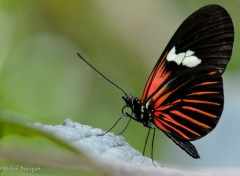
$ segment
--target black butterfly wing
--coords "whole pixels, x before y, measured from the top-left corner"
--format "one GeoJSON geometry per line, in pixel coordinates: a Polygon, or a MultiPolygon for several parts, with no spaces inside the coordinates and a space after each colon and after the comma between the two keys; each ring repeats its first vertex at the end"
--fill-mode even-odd
{"type": "Polygon", "coordinates": [[[216,5],[208,5],[201,8],[188,17],[181,25],[175,33],[165,49],[163,53],[156,64],[145,86],[141,100],[142,103],[147,102],[156,92],[159,88],[164,86],[167,83],[170,76],[175,74],[178,71],[190,68],[194,69],[199,66],[212,67],[216,68],[221,74],[223,73],[231,56],[232,52],[233,43],[234,35],[234,31],[232,21],[229,15],[225,9],[220,6],[216,5]],[[185,54],[185,59],[180,57],[185,54]],[[187,54],[191,57],[186,58],[187,54]]]}
{"type": "Polygon", "coordinates": [[[234,34],[232,21],[225,9],[217,5],[208,5],[196,11],[183,22],[172,38],[159,59],[148,79],[140,102],[153,111],[153,123],[178,145],[190,155],[195,158],[199,158],[197,151],[190,141],[198,139],[206,135],[216,127],[223,110],[223,105],[224,101],[222,80],[221,76],[225,69],[231,56],[232,52],[234,34]]]}

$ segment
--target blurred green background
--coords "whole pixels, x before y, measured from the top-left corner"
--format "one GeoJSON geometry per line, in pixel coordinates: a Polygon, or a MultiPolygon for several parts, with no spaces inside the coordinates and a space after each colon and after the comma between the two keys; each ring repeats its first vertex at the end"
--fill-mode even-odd
{"type": "MultiPolygon", "coordinates": [[[[2,111],[2,117],[15,118],[16,121],[31,122],[40,122],[46,124],[62,124],[64,120],[69,117],[78,122],[106,130],[110,128],[119,117],[124,103],[121,98],[122,94],[100,78],[93,72],[77,57],[76,53],[80,52],[85,58],[110,79],[126,91],[140,98],[147,79],[158,58],[173,34],[184,19],[197,9],[208,4],[216,3],[224,7],[229,13],[233,20],[236,34],[232,59],[224,76],[226,86],[239,79],[240,64],[239,53],[239,14],[240,0],[206,0],[196,1],[184,0],[180,1],[176,0],[93,0],[86,1],[80,0],[20,0],[0,0],[0,103],[2,111]]],[[[203,154],[204,161],[194,161],[159,132],[156,137],[154,151],[156,160],[165,163],[187,165],[202,165],[219,166],[225,164],[213,161],[207,164],[209,153],[203,154]]],[[[142,151],[147,131],[142,125],[132,122],[124,134],[128,142],[137,150],[142,151]]],[[[123,129],[127,119],[121,121],[113,132],[116,134],[123,129]]],[[[240,160],[226,165],[233,166],[240,166],[240,160]]],[[[222,133],[215,133],[220,135],[223,143],[225,138],[222,133]]],[[[215,145],[206,143],[211,146],[214,152],[215,145]]],[[[202,146],[198,153],[204,153],[202,146]]],[[[232,116],[231,113],[225,116],[232,116]]],[[[218,151],[219,154],[225,151],[218,151]]],[[[234,111],[228,109],[230,113],[234,111]]],[[[225,90],[225,96],[228,96],[225,90]]]]}

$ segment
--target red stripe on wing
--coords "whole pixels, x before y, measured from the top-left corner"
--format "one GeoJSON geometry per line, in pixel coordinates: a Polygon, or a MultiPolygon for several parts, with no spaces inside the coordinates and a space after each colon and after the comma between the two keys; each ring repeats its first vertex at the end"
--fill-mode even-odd
{"type": "Polygon", "coordinates": [[[192,103],[196,103],[210,105],[214,105],[218,106],[222,105],[219,103],[208,101],[197,100],[183,99],[184,102],[192,103]]]}
{"type": "MultiPolygon", "coordinates": [[[[162,130],[164,131],[166,131],[162,129],[165,129],[168,128],[172,131],[173,131],[178,134],[183,138],[187,140],[190,140],[190,138],[178,129],[174,127],[170,124],[162,120],[155,118],[154,119],[155,124],[158,124],[155,122],[159,122],[157,123],[161,125],[160,126],[159,128],[162,130]],[[164,128],[161,128],[160,128],[161,126],[162,127],[164,128]]],[[[167,131],[169,131],[168,129],[167,131]]],[[[170,133],[171,135],[171,132],[170,133]]]]}
{"type": "Polygon", "coordinates": [[[181,108],[188,110],[195,112],[196,112],[205,116],[207,116],[211,118],[217,118],[219,117],[215,115],[204,111],[199,109],[188,106],[184,106],[181,108]]]}
{"type": "Polygon", "coordinates": [[[209,95],[213,94],[217,94],[220,92],[212,92],[208,91],[210,92],[206,92],[202,91],[204,92],[195,92],[187,94],[186,96],[200,95],[204,95],[211,94],[209,95]]]}
{"type": "Polygon", "coordinates": [[[197,125],[206,129],[210,129],[211,127],[194,119],[184,114],[177,110],[173,110],[169,112],[172,114],[174,114],[180,117],[181,118],[183,118],[191,122],[196,125],[197,125]]]}
{"type": "Polygon", "coordinates": [[[163,113],[163,116],[164,120],[174,124],[184,129],[193,134],[197,136],[200,136],[200,134],[194,131],[182,124],[173,119],[170,115],[163,113]]]}
{"type": "Polygon", "coordinates": [[[166,52],[158,61],[153,70],[145,86],[141,100],[142,103],[149,97],[155,93],[159,88],[167,79],[170,75],[170,72],[166,71],[166,67],[165,60],[168,52],[166,52]]]}

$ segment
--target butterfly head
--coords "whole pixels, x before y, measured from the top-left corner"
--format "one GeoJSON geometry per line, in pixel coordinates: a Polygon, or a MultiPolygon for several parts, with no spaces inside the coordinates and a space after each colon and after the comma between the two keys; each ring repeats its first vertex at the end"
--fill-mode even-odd
{"type": "Polygon", "coordinates": [[[125,105],[122,109],[122,114],[135,120],[141,123],[145,126],[151,128],[152,113],[148,109],[148,108],[145,104],[141,103],[141,101],[137,98],[129,94],[126,96],[122,97],[124,100],[126,104],[125,105]],[[127,108],[130,109],[130,114],[129,111],[127,109],[127,108]]]}
{"type": "Polygon", "coordinates": [[[141,103],[139,99],[135,97],[130,94],[127,95],[122,97],[126,104],[125,105],[122,110],[123,115],[125,115],[131,117],[132,115],[136,116],[137,113],[137,117],[140,112],[141,114],[141,103]],[[126,110],[126,108],[129,108],[131,111],[129,114],[126,110]]]}

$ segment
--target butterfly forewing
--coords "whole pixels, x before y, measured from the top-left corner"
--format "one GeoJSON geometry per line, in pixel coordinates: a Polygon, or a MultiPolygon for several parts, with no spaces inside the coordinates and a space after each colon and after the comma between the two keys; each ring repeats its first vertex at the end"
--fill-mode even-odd
{"type": "Polygon", "coordinates": [[[142,96],[141,101],[143,103],[147,101],[149,97],[156,93],[157,89],[164,86],[169,80],[168,80],[171,75],[175,75],[176,71],[183,70],[188,68],[192,68],[194,69],[199,66],[212,67],[216,68],[222,75],[225,69],[230,58],[232,52],[233,38],[234,36],[232,20],[226,10],[221,7],[217,5],[209,5],[199,9],[191,15],[183,22],[174,35],[165,49],[154,68],[147,82],[142,96]],[[181,60],[181,57],[174,57],[175,55],[180,56],[187,53],[191,56],[186,59],[181,60]]]}
{"type": "Polygon", "coordinates": [[[221,7],[217,5],[209,5],[199,9],[190,16],[183,22],[170,41],[167,47],[166,46],[166,51],[170,51],[175,45],[177,53],[185,52],[188,50],[194,51],[196,56],[202,60],[201,65],[212,66],[218,69],[220,73],[223,73],[226,67],[231,55],[234,36],[232,20],[226,10],[221,7]]]}

